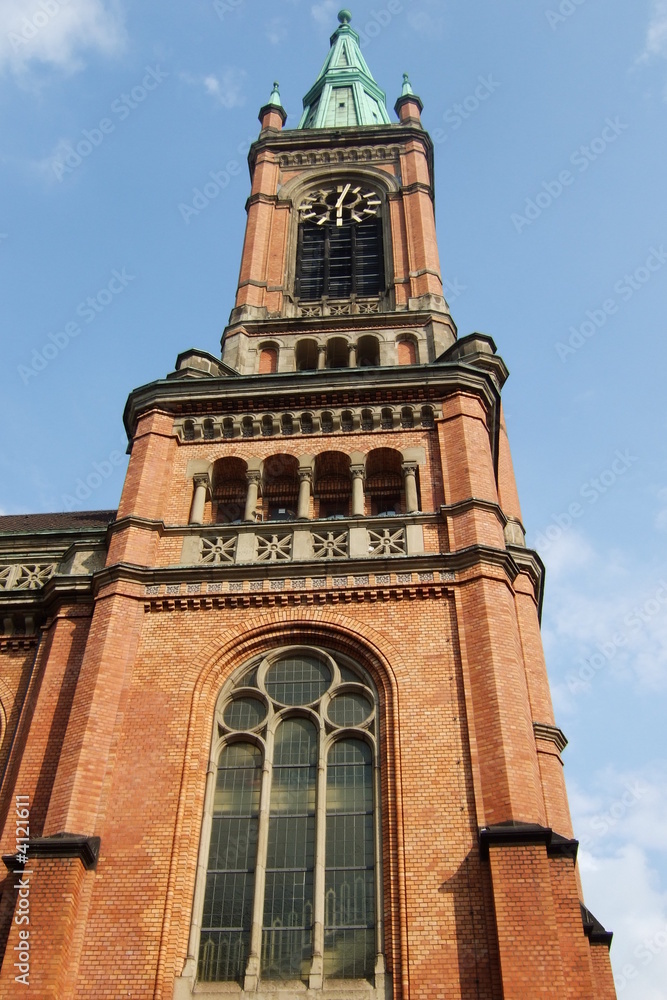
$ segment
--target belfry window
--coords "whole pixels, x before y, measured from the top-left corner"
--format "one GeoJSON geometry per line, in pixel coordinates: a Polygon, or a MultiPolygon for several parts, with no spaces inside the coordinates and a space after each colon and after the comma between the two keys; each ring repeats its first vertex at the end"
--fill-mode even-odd
{"type": "Polygon", "coordinates": [[[362,979],[372,977],[382,950],[377,905],[380,880],[378,861],[378,773],[376,767],[376,693],[360,667],[320,649],[292,647],[255,662],[222,694],[217,713],[217,775],[212,800],[212,817],[199,951],[198,974],[199,982],[246,981],[249,975],[265,980],[304,981],[316,989],[323,979],[362,979]]]}
{"type": "Polygon", "coordinates": [[[304,223],[300,224],[297,266],[297,294],[301,300],[315,300],[325,296],[333,298],[349,298],[352,294],[362,297],[374,297],[384,291],[384,266],[382,244],[381,219],[373,219],[359,224],[337,227],[333,225],[320,226],[304,223]]]}
{"type": "Polygon", "coordinates": [[[376,192],[354,181],[341,181],[337,186],[312,191],[304,197],[299,207],[299,220],[296,277],[296,294],[301,300],[310,301],[322,298],[375,297],[385,290],[385,277],[382,220],[380,214],[381,199],[376,192]]]}

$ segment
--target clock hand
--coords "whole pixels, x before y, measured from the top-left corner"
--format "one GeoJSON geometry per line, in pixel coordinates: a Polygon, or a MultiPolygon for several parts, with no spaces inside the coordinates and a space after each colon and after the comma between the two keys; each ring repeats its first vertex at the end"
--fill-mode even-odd
{"type": "Polygon", "coordinates": [[[351,183],[348,183],[343,190],[335,206],[337,210],[342,207],[344,200],[347,194],[351,187],[351,183]]]}

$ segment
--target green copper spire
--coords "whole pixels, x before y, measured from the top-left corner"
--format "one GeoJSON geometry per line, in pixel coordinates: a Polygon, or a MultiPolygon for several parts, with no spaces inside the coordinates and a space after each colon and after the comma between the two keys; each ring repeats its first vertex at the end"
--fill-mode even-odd
{"type": "Polygon", "coordinates": [[[340,25],[331,38],[331,49],[317,80],[304,99],[304,111],[298,128],[333,128],[387,124],[391,123],[386,107],[386,95],[377,85],[363,56],[359,44],[359,35],[349,26],[352,16],[349,10],[343,8],[338,15],[340,25]]]}
{"type": "Polygon", "coordinates": [[[278,107],[282,107],[282,105],[279,90],[279,84],[276,80],[273,85],[273,89],[268,102],[269,105],[273,105],[278,107]]]}
{"type": "Polygon", "coordinates": [[[405,96],[412,95],[414,92],[410,83],[408,74],[404,72],[403,77],[403,81],[402,92],[401,96],[405,96]]]}

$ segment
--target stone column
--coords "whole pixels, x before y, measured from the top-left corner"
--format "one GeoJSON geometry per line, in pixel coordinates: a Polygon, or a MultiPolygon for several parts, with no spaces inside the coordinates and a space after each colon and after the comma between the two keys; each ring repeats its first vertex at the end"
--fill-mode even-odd
{"type": "Polygon", "coordinates": [[[404,475],[406,512],[411,513],[417,512],[419,508],[416,478],[417,465],[404,463],[402,467],[403,477],[404,475]]]}
{"type": "Polygon", "coordinates": [[[189,523],[195,525],[203,524],[205,504],[210,487],[210,481],[207,473],[193,475],[194,494],[191,507],[189,523]]]}
{"type": "Polygon", "coordinates": [[[247,488],[246,502],[244,516],[244,521],[255,521],[256,508],[259,492],[259,487],[262,475],[258,472],[247,472],[246,476],[248,485],[247,488]]]}
{"type": "Polygon", "coordinates": [[[351,466],[352,484],[352,516],[357,517],[363,517],[365,513],[364,480],[365,471],[363,466],[351,466]]]}
{"type": "Polygon", "coordinates": [[[352,368],[357,366],[357,347],[356,343],[351,343],[348,345],[349,359],[349,367],[352,368]]]}
{"type": "Polygon", "coordinates": [[[326,367],[326,354],[327,350],[326,345],[318,345],[318,353],[317,366],[318,370],[325,369],[326,367]]]}
{"type": "Polygon", "coordinates": [[[309,519],[312,479],[312,471],[309,469],[299,469],[299,490],[297,516],[299,520],[309,519]]]}

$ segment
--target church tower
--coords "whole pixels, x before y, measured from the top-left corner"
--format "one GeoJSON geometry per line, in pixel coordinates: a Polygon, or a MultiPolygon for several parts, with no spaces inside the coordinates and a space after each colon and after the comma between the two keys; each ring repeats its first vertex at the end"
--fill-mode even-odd
{"type": "Polygon", "coordinates": [[[237,293],[219,358],[193,348],[181,354],[171,375],[133,391],[124,414],[132,455],[118,511],[0,519],[2,847],[7,872],[0,902],[1,996],[23,997],[26,976],[39,1000],[230,998],[338,1000],[527,1000],[614,1000],[608,934],[582,903],[561,756],[567,742],[554,720],[540,636],[543,565],[526,542],[500,401],[508,370],[486,334],[459,337],[443,292],[434,217],[433,145],[421,122],[422,103],[405,75],[394,121],[360,49],[349,11],[341,10],[324,67],[306,95],[299,127],[288,130],[277,83],[260,114],[261,131],[249,154],[251,184],[237,293]]]}

